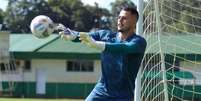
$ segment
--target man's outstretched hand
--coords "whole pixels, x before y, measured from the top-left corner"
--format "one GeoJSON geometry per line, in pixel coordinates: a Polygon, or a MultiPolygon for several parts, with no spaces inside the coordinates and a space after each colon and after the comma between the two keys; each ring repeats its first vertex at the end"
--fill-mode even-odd
{"type": "Polygon", "coordinates": [[[60,24],[59,24],[56,29],[58,30],[62,30],[59,32],[59,34],[61,38],[62,39],[68,41],[74,40],[76,37],[75,33],[70,29],[65,27],[64,25],[60,24]]]}
{"type": "Polygon", "coordinates": [[[100,41],[96,41],[90,36],[88,35],[90,34],[84,33],[81,32],[80,35],[80,39],[82,43],[88,45],[90,47],[98,49],[102,51],[104,51],[105,47],[105,42],[100,41]]]}

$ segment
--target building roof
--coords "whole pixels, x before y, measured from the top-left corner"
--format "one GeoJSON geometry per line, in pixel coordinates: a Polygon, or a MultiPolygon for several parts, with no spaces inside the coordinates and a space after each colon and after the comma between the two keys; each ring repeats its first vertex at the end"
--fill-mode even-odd
{"type": "Polygon", "coordinates": [[[201,36],[199,35],[164,35],[159,37],[157,36],[152,36],[146,37],[146,39],[148,43],[148,45],[147,52],[151,53],[155,53],[156,52],[160,49],[159,46],[161,46],[161,51],[164,53],[169,54],[173,53],[180,54],[201,54],[201,36]],[[161,42],[161,44],[158,43],[161,42]]]}
{"type": "MultiPolygon", "coordinates": [[[[99,59],[100,55],[100,51],[89,47],[80,43],[73,43],[75,42],[61,40],[58,35],[54,34],[47,38],[43,39],[39,39],[35,38],[32,34],[11,34],[10,37],[10,47],[9,51],[12,53],[15,58],[28,59],[40,58],[59,59],[69,59],[67,58],[74,59],[79,59],[77,58],[83,59],[81,58],[88,59],[99,59]]],[[[201,36],[187,35],[172,35],[168,36],[159,36],[161,37],[156,36],[152,36],[146,37],[146,38],[148,45],[146,53],[154,53],[159,52],[159,45],[161,45],[161,49],[163,53],[169,54],[173,53],[180,54],[201,54],[201,36]],[[161,44],[159,44],[159,37],[160,39],[161,44]]]]}
{"type": "Polygon", "coordinates": [[[9,51],[12,52],[34,52],[38,49],[46,45],[57,38],[57,36],[55,35],[51,35],[50,37],[43,39],[39,39],[35,37],[34,38],[32,34],[11,34],[10,37],[10,44],[9,44],[10,46],[9,51]]]}
{"type": "Polygon", "coordinates": [[[58,35],[54,34],[47,38],[43,39],[39,39],[35,37],[31,34],[11,34],[10,39],[10,47],[9,51],[12,53],[15,58],[26,59],[42,58],[57,59],[69,59],[67,58],[74,59],[83,59],[81,58],[88,59],[99,59],[100,53],[100,51],[89,47],[80,43],[73,43],[75,42],[61,40],[58,35]]]}

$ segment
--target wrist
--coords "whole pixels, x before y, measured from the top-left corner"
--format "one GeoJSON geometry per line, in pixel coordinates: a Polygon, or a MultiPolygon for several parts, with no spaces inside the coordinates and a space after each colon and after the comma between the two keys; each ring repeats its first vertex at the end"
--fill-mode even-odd
{"type": "Polygon", "coordinates": [[[105,42],[101,41],[95,41],[96,47],[98,49],[102,51],[106,50],[105,49],[105,42]]]}

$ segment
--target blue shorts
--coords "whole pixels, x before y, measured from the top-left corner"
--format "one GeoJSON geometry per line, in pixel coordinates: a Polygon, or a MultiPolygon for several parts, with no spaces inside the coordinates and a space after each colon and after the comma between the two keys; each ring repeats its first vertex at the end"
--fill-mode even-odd
{"type": "Polygon", "coordinates": [[[86,101],[134,101],[134,97],[129,97],[115,96],[117,97],[111,96],[105,92],[102,91],[104,90],[101,90],[102,87],[100,83],[98,83],[89,95],[85,100],[86,101]]]}

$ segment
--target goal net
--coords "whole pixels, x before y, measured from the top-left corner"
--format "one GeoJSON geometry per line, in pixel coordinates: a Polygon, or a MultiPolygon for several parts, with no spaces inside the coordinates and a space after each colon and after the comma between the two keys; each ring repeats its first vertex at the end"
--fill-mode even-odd
{"type": "Polygon", "coordinates": [[[9,32],[4,31],[0,31],[0,96],[11,96],[15,86],[14,82],[14,78],[17,76],[13,75],[16,73],[12,71],[16,70],[15,69],[15,67],[14,58],[11,56],[13,55],[9,53],[9,32]]]}
{"type": "Polygon", "coordinates": [[[141,86],[140,101],[201,101],[201,0],[144,0],[143,19],[143,35],[146,39],[148,43],[144,58],[143,59],[140,78],[141,78],[141,86]]]}

